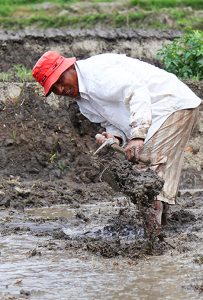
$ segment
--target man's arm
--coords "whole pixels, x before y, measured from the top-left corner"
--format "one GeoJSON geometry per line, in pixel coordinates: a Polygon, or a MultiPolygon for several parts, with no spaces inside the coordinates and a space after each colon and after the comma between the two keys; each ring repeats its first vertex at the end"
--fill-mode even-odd
{"type": "Polygon", "coordinates": [[[136,88],[129,98],[127,99],[126,104],[128,104],[130,109],[130,116],[131,136],[130,141],[125,149],[128,159],[132,161],[135,160],[139,161],[139,156],[144,146],[144,141],[146,136],[152,120],[151,111],[151,100],[150,95],[148,89],[143,86],[143,87],[136,88]]]}
{"type": "Polygon", "coordinates": [[[123,147],[127,143],[127,139],[124,133],[125,132],[123,132],[119,129],[114,126],[108,122],[106,121],[105,121],[101,123],[101,126],[105,128],[106,128],[106,133],[117,138],[119,140],[119,144],[123,147]]]}

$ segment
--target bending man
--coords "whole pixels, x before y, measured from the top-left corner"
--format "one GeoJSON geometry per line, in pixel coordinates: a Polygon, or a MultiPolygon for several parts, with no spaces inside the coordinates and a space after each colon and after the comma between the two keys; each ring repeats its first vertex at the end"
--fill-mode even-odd
{"type": "Polygon", "coordinates": [[[106,130],[102,138],[96,142],[102,143],[106,137],[117,137],[117,143],[125,147],[126,154],[129,160],[139,160],[140,153],[148,157],[157,173],[165,182],[162,190],[154,202],[152,211],[156,222],[160,227],[164,220],[163,210],[170,204],[175,204],[183,159],[184,149],[187,143],[198,116],[198,107],[201,101],[191,90],[174,75],[147,63],[119,54],[100,54],[84,60],[76,61],[76,57],[66,58],[54,51],[48,51],[39,59],[33,69],[33,76],[44,88],[44,93],[46,97],[52,92],[56,94],[75,98],[82,114],[92,122],[100,123],[106,130]]]}

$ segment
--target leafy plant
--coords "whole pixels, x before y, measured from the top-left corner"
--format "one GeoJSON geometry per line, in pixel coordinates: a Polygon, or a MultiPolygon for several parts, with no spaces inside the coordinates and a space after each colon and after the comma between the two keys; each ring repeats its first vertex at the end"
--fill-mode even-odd
{"type": "Polygon", "coordinates": [[[13,68],[14,66],[14,71],[18,79],[23,82],[27,81],[31,81],[32,79],[32,75],[31,70],[26,69],[25,66],[24,66],[20,64],[18,65],[14,65],[13,68]]]}
{"type": "Polygon", "coordinates": [[[159,50],[157,54],[157,58],[161,60],[166,70],[177,75],[178,76],[184,79],[189,79],[189,78],[193,79],[202,80],[203,78],[203,31],[193,31],[188,33],[187,33],[180,38],[175,39],[173,42],[164,46],[159,50]]]}

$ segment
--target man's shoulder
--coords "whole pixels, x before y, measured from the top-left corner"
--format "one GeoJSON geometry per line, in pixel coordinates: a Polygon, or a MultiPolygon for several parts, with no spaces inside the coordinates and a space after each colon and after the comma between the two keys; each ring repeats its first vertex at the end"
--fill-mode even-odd
{"type": "Polygon", "coordinates": [[[85,59],[79,60],[76,62],[80,65],[81,64],[95,63],[99,62],[106,63],[104,62],[110,63],[111,61],[111,63],[115,61],[119,61],[125,58],[127,58],[125,54],[109,53],[101,53],[103,54],[98,54],[85,59]]]}

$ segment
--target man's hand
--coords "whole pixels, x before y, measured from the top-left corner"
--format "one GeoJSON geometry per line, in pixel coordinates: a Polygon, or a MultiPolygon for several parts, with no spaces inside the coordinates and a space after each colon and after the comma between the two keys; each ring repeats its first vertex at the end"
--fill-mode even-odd
{"type": "Polygon", "coordinates": [[[125,150],[128,160],[134,162],[132,161],[136,162],[134,161],[139,161],[140,154],[144,146],[144,140],[142,139],[136,138],[138,139],[133,139],[129,141],[128,145],[126,146],[125,150]]]}
{"type": "Polygon", "coordinates": [[[100,145],[104,143],[106,139],[110,138],[114,138],[116,143],[119,145],[120,142],[119,139],[114,136],[113,135],[106,132],[102,132],[102,134],[99,134],[99,138],[96,138],[96,142],[99,146],[100,145]]]}

